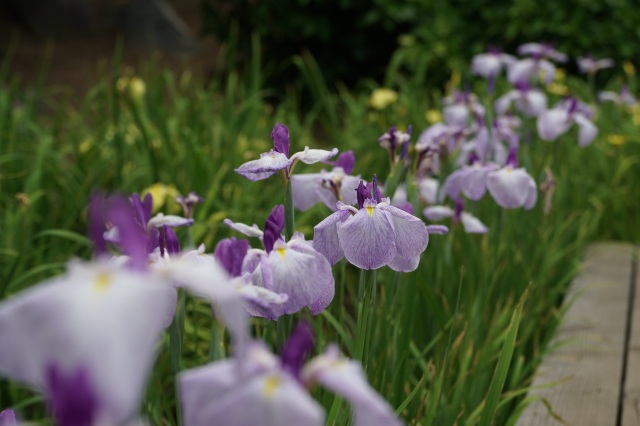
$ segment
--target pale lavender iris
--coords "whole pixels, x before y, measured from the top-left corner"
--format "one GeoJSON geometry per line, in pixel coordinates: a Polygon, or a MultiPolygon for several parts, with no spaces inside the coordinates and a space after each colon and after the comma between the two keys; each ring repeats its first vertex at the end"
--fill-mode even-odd
{"type": "Polygon", "coordinates": [[[544,93],[538,89],[532,88],[525,82],[520,82],[515,85],[515,89],[506,93],[498,98],[495,103],[495,109],[497,113],[501,115],[506,113],[510,108],[513,103],[515,103],[516,108],[527,117],[537,117],[547,109],[547,99],[544,93]]]}
{"type": "Polygon", "coordinates": [[[489,81],[489,92],[493,91],[495,79],[502,70],[504,68],[516,61],[516,58],[511,55],[503,53],[498,49],[490,48],[488,52],[476,55],[472,59],[471,72],[475,75],[479,75],[485,78],[489,81]]]}
{"type": "Polygon", "coordinates": [[[526,43],[519,46],[518,49],[518,54],[523,55],[530,55],[537,59],[539,57],[544,58],[548,58],[558,62],[564,63],[568,61],[567,55],[554,49],[552,45],[545,43],[526,43]]]}
{"type": "Polygon", "coordinates": [[[467,91],[455,91],[453,95],[444,99],[444,120],[446,124],[455,126],[465,129],[471,120],[482,119],[485,114],[485,110],[474,94],[467,91]]]}
{"type": "Polygon", "coordinates": [[[447,177],[442,187],[442,191],[440,197],[441,202],[447,196],[454,200],[460,198],[461,194],[472,200],[479,200],[485,195],[487,187],[487,176],[493,171],[498,170],[499,166],[494,163],[488,163],[484,164],[478,159],[470,165],[465,165],[447,177]]]}
{"type": "Polygon", "coordinates": [[[544,80],[546,84],[552,83],[556,70],[555,65],[548,60],[549,59],[559,62],[567,62],[567,56],[563,53],[557,51],[547,44],[530,43],[519,46],[518,53],[521,55],[530,55],[533,57],[520,60],[510,64],[507,75],[509,80],[512,84],[521,83],[528,83],[533,78],[538,76],[541,72],[544,73],[544,80]]]}
{"type": "Polygon", "coordinates": [[[323,170],[319,173],[305,174],[295,174],[291,176],[294,204],[295,208],[302,211],[307,210],[319,202],[323,203],[330,209],[335,211],[337,202],[340,201],[350,204],[356,202],[355,191],[360,180],[360,176],[350,176],[355,163],[355,158],[351,150],[340,155],[334,165],[333,169],[329,172],[323,170]]]}
{"type": "Polygon", "coordinates": [[[453,224],[461,223],[466,233],[478,233],[482,234],[488,232],[488,228],[476,217],[470,213],[464,211],[462,199],[457,199],[455,202],[455,210],[448,206],[440,205],[426,207],[423,211],[424,216],[428,219],[434,221],[439,221],[448,218],[453,218],[453,224]]]}
{"type": "Polygon", "coordinates": [[[0,426],[17,426],[16,416],[15,415],[14,411],[9,409],[5,409],[5,410],[0,411],[0,426]]]}
{"type": "Polygon", "coordinates": [[[528,210],[534,207],[537,200],[537,187],[534,179],[528,174],[524,168],[518,168],[517,152],[517,148],[513,147],[511,150],[505,166],[497,170],[489,172],[486,176],[486,184],[487,188],[497,204],[504,208],[517,208],[522,207],[528,210]]]}
{"type": "Polygon", "coordinates": [[[289,157],[289,151],[290,145],[288,128],[284,124],[276,123],[271,135],[275,147],[267,153],[261,153],[260,159],[251,161],[245,163],[235,170],[240,175],[251,181],[255,181],[265,179],[284,169],[287,178],[290,178],[293,169],[298,161],[309,164],[325,161],[337,154],[338,150],[335,148],[330,151],[305,147],[304,151],[298,152],[289,157]]]}
{"type": "Polygon", "coordinates": [[[611,91],[603,91],[598,93],[598,100],[601,102],[613,102],[618,105],[624,105],[633,106],[638,103],[637,98],[630,92],[629,88],[625,84],[621,89],[619,93],[611,91]]]}
{"type": "Polygon", "coordinates": [[[392,127],[378,139],[379,145],[388,151],[391,163],[394,164],[399,160],[406,158],[412,129],[410,125],[406,132],[399,131],[394,127],[392,127]],[[398,149],[400,153],[398,156],[398,149]]]}
{"type": "Polygon", "coordinates": [[[576,61],[579,69],[581,73],[586,74],[594,74],[598,71],[602,69],[612,68],[614,65],[614,61],[609,58],[597,59],[597,60],[590,55],[586,55],[588,56],[578,58],[576,61]]]}
{"type": "Polygon", "coordinates": [[[345,257],[352,264],[362,269],[376,269],[386,265],[397,271],[407,272],[417,269],[421,254],[428,246],[429,234],[422,220],[391,205],[389,198],[381,199],[376,193],[376,180],[374,175],[374,191],[367,191],[363,183],[360,184],[357,195],[358,201],[358,208],[338,202],[338,210],[314,227],[313,246],[333,264],[345,257]]]}
{"type": "Polygon", "coordinates": [[[192,191],[185,197],[180,195],[176,197],[176,201],[183,209],[184,214],[185,218],[193,218],[193,211],[196,204],[202,203],[205,200],[196,193],[192,191]]]}
{"type": "Polygon", "coordinates": [[[325,353],[305,363],[304,359],[313,347],[310,330],[298,327],[294,332],[281,357],[274,356],[262,343],[255,342],[245,356],[225,360],[182,372],[178,378],[184,426],[208,426],[214,424],[229,426],[261,425],[266,426],[296,425],[319,426],[325,425],[325,411],[309,394],[308,389],[317,383],[335,392],[351,403],[354,414],[354,425],[359,426],[394,426],[403,424],[393,414],[391,407],[368,385],[361,368],[357,363],[341,357],[335,347],[330,347],[325,353]]]}
{"type": "Polygon", "coordinates": [[[552,141],[558,138],[561,134],[566,133],[575,123],[578,127],[578,137],[579,145],[583,147],[591,144],[597,135],[598,129],[589,118],[588,113],[585,109],[580,107],[580,103],[574,98],[568,98],[555,107],[539,115],[537,121],[537,128],[540,138],[546,141],[552,141]]]}
{"type": "MultiPolygon", "coordinates": [[[[330,264],[325,257],[320,253],[299,233],[295,233],[289,241],[285,241],[282,232],[284,225],[284,207],[280,205],[274,208],[267,219],[261,237],[264,249],[250,249],[243,261],[242,272],[250,275],[251,283],[258,288],[263,288],[277,294],[287,295],[288,299],[283,303],[266,306],[249,306],[249,312],[254,315],[276,320],[280,316],[297,312],[306,306],[314,316],[325,309],[334,297],[335,283],[330,264]]],[[[232,224],[238,229],[245,229],[239,224],[232,224]]],[[[252,232],[256,230],[242,225],[252,232]]]]}

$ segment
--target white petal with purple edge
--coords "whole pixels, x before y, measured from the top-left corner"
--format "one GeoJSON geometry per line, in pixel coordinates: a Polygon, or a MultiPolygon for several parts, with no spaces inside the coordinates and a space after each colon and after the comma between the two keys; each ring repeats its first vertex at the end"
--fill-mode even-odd
{"type": "Polygon", "coordinates": [[[290,160],[298,160],[306,164],[312,164],[326,160],[334,156],[338,153],[338,149],[334,148],[330,151],[319,149],[312,149],[305,147],[304,151],[297,152],[291,156],[290,160]]]}
{"type": "Polygon", "coordinates": [[[337,223],[337,233],[344,255],[350,263],[362,269],[376,269],[385,265],[395,257],[397,251],[395,245],[395,233],[388,214],[376,207],[376,203],[366,200],[364,207],[357,214],[345,221],[337,223]]]}
{"type": "Polygon", "coordinates": [[[241,223],[234,222],[227,218],[223,220],[223,224],[227,226],[235,231],[247,236],[261,238],[263,235],[263,231],[259,229],[259,227],[255,224],[251,226],[241,223]]]}
{"type": "Polygon", "coordinates": [[[293,160],[289,159],[283,154],[272,150],[268,153],[261,154],[260,159],[251,161],[245,163],[235,170],[240,175],[251,181],[255,181],[265,179],[271,176],[280,170],[288,168],[293,162],[293,160]]]}
{"type": "Polygon", "coordinates": [[[165,215],[162,213],[158,213],[157,215],[150,219],[147,225],[149,227],[157,227],[159,228],[165,225],[172,227],[189,226],[193,224],[194,220],[175,215],[165,215]]]}

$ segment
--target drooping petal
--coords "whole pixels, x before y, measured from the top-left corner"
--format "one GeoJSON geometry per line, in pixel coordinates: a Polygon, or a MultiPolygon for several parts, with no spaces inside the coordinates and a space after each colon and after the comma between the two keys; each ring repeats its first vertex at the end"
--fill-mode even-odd
{"type": "Polygon", "coordinates": [[[437,197],[439,186],[439,181],[436,179],[428,177],[425,177],[418,182],[418,190],[422,199],[428,203],[433,204],[437,202],[437,197]]]}
{"type": "Polygon", "coordinates": [[[54,364],[61,374],[68,376],[82,366],[90,379],[101,409],[109,420],[118,423],[130,418],[138,408],[144,387],[155,357],[157,343],[163,329],[171,321],[176,301],[176,291],[150,275],[102,263],[72,264],[67,273],[62,277],[42,283],[0,304],[0,341],[12,343],[0,345],[0,374],[42,389],[46,388],[46,367],[54,364]]]}
{"type": "Polygon", "coordinates": [[[497,114],[505,114],[509,109],[513,101],[519,97],[518,91],[512,90],[501,96],[496,100],[494,104],[494,108],[497,114]]]}
{"type": "Polygon", "coordinates": [[[297,152],[290,157],[291,161],[298,160],[306,164],[311,164],[323,161],[325,161],[334,156],[338,153],[338,149],[334,148],[330,151],[319,149],[310,149],[309,147],[305,147],[304,151],[297,152]]]}
{"type": "Polygon", "coordinates": [[[147,225],[149,227],[153,227],[160,228],[165,225],[170,227],[189,226],[194,223],[194,219],[190,219],[183,217],[175,215],[165,215],[162,213],[158,213],[157,215],[150,219],[147,225]]]}
{"type": "Polygon", "coordinates": [[[526,116],[531,117],[537,117],[547,109],[547,99],[542,91],[532,89],[527,91],[524,103],[522,107],[523,112],[526,116]]]}
{"type": "Polygon", "coordinates": [[[542,72],[544,76],[544,83],[548,85],[552,83],[554,79],[556,68],[552,63],[544,59],[538,60],[538,67],[542,72]]]}
{"type": "Polygon", "coordinates": [[[260,159],[251,161],[245,163],[235,170],[240,175],[251,181],[256,181],[268,178],[280,170],[287,169],[293,162],[293,160],[288,158],[285,154],[272,150],[270,152],[261,154],[260,159]]]}
{"type": "Polygon", "coordinates": [[[323,178],[323,174],[318,173],[314,174],[293,174],[291,177],[291,183],[292,187],[294,204],[295,208],[301,211],[307,210],[320,201],[317,189],[321,184],[323,178]]]}
{"type": "Polygon", "coordinates": [[[408,258],[412,258],[419,257],[421,253],[425,250],[428,244],[429,238],[428,232],[426,226],[422,220],[404,211],[393,206],[380,203],[379,209],[389,214],[394,228],[396,248],[398,255],[408,258]]]}
{"type": "Polygon", "coordinates": [[[498,205],[504,208],[516,208],[524,206],[529,194],[530,184],[530,177],[523,168],[513,169],[510,167],[506,167],[497,171],[489,173],[487,177],[487,187],[498,205]]]}
{"type": "Polygon", "coordinates": [[[463,211],[460,216],[460,220],[466,233],[487,233],[488,229],[478,218],[469,213],[463,211]]]}
{"type": "Polygon", "coordinates": [[[598,133],[597,127],[587,118],[581,114],[575,114],[574,117],[575,122],[579,127],[578,137],[579,141],[579,146],[584,147],[592,143],[598,133]]]}
{"type": "Polygon", "coordinates": [[[445,235],[449,233],[449,229],[447,226],[441,225],[427,225],[426,227],[429,234],[432,235],[432,234],[437,235],[445,235]]]}
{"type": "Polygon", "coordinates": [[[469,119],[469,110],[466,104],[460,103],[462,104],[456,104],[449,106],[444,109],[444,117],[446,124],[451,125],[458,126],[463,128],[467,126],[469,119]]]}
{"type": "Polygon", "coordinates": [[[182,372],[178,378],[184,426],[209,426],[214,425],[237,426],[257,425],[266,426],[299,425],[320,426],[324,425],[324,410],[308,394],[306,390],[291,376],[276,369],[258,374],[239,376],[240,371],[235,361],[224,360],[206,366],[182,372]]]}
{"type": "Polygon", "coordinates": [[[364,202],[364,208],[346,221],[337,223],[337,233],[344,255],[350,263],[362,269],[376,269],[385,265],[393,259],[397,253],[395,233],[387,213],[379,209],[374,201],[368,200],[364,202]]]}
{"type": "Polygon", "coordinates": [[[428,219],[433,221],[437,221],[454,216],[454,210],[447,206],[438,205],[436,206],[432,206],[426,207],[423,211],[423,215],[428,219]]]}
{"type": "Polygon", "coordinates": [[[310,361],[304,368],[301,376],[303,381],[310,384],[316,382],[345,398],[352,405],[355,417],[354,426],[396,426],[404,424],[396,418],[391,407],[377,393],[367,382],[361,366],[357,362],[347,359],[341,358],[335,346],[330,346],[323,354],[310,361]]]}
{"type": "Polygon", "coordinates": [[[472,200],[480,200],[484,195],[486,191],[486,176],[490,171],[495,170],[495,166],[491,165],[484,166],[477,162],[474,165],[470,166],[466,169],[466,173],[462,174],[460,178],[460,184],[461,192],[467,197],[472,200]]]}
{"type": "Polygon", "coordinates": [[[242,223],[234,222],[227,218],[228,219],[224,219],[223,224],[224,224],[235,231],[247,236],[252,237],[263,238],[263,232],[255,223],[251,226],[242,223]]]}
{"type": "Polygon", "coordinates": [[[542,113],[538,116],[537,123],[537,127],[538,133],[541,139],[547,141],[555,140],[559,136],[569,130],[572,123],[570,119],[568,111],[564,110],[565,109],[553,108],[542,113]]]}
{"type": "Polygon", "coordinates": [[[507,74],[508,81],[513,84],[528,82],[531,78],[533,74],[536,70],[536,61],[530,58],[520,60],[515,62],[509,66],[507,74]]]}
{"type": "Polygon", "coordinates": [[[332,265],[335,264],[344,257],[344,253],[340,243],[337,228],[337,224],[345,221],[350,218],[351,212],[347,210],[339,210],[326,218],[314,227],[314,232],[313,247],[320,253],[325,256],[332,265]]]}
{"type": "Polygon", "coordinates": [[[536,203],[537,199],[537,186],[535,181],[530,175],[529,177],[529,190],[527,198],[524,204],[524,209],[528,210],[534,207],[536,203]]]}

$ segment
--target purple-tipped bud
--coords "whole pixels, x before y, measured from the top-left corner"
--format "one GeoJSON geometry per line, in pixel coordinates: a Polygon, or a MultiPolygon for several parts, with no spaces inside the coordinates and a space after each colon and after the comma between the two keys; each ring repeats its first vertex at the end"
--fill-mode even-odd
{"type": "Polygon", "coordinates": [[[272,131],[271,136],[274,146],[274,151],[284,154],[288,159],[289,155],[290,142],[289,137],[289,129],[284,124],[276,123],[272,131]]]}
{"type": "Polygon", "coordinates": [[[291,373],[294,377],[299,378],[301,370],[304,364],[305,358],[314,350],[314,335],[312,329],[305,321],[299,323],[290,335],[280,356],[283,368],[291,373]]]}
{"type": "Polygon", "coordinates": [[[512,146],[509,151],[508,156],[506,161],[506,165],[513,168],[517,168],[518,166],[518,147],[516,146],[512,146]]]}
{"type": "Polygon", "coordinates": [[[220,241],[216,246],[214,252],[214,257],[227,271],[232,276],[236,277],[241,275],[243,261],[250,247],[248,240],[244,239],[228,238],[220,241]]]}
{"type": "Polygon", "coordinates": [[[365,186],[363,181],[361,180],[357,188],[356,187],[357,198],[358,208],[361,209],[364,207],[364,203],[367,198],[370,198],[370,190],[368,190],[367,186],[365,186]]]}
{"type": "Polygon", "coordinates": [[[196,204],[202,203],[205,200],[197,194],[198,193],[191,191],[186,198],[180,195],[176,198],[176,203],[182,206],[184,213],[185,218],[193,218],[193,211],[196,204]]]}
{"type": "Polygon", "coordinates": [[[334,165],[337,167],[341,167],[347,175],[352,173],[355,163],[355,156],[352,150],[341,153],[338,158],[334,165]]]}
{"type": "Polygon", "coordinates": [[[266,251],[270,253],[276,241],[281,238],[285,223],[284,218],[284,205],[277,205],[272,210],[265,223],[263,238],[263,244],[266,251]]]}
{"type": "Polygon", "coordinates": [[[87,372],[84,368],[78,368],[69,375],[64,375],[56,366],[50,365],[46,371],[47,391],[49,399],[49,404],[57,425],[64,426],[90,426],[94,425],[98,409],[98,402],[87,372]]]}
{"type": "Polygon", "coordinates": [[[105,224],[106,224],[105,217],[106,199],[102,194],[94,193],[91,198],[88,215],[89,227],[89,236],[94,245],[94,250],[96,255],[101,255],[107,252],[107,243],[104,238],[105,224]]]}
{"type": "Polygon", "coordinates": [[[175,255],[180,252],[180,248],[179,241],[175,233],[172,228],[167,225],[163,225],[160,232],[159,239],[160,255],[164,257],[165,249],[169,255],[175,255]]]}

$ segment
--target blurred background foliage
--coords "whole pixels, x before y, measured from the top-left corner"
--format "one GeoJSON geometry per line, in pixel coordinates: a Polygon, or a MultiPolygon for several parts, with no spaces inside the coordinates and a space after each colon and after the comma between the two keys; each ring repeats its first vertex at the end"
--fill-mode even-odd
{"type": "MultiPolygon", "coordinates": [[[[521,43],[535,41],[552,43],[559,51],[571,52],[576,56],[590,54],[596,57],[611,57],[618,62],[632,58],[640,47],[640,11],[635,0],[569,0],[562,2],[542,2],[534,0],[413,0],[407,1],[385,0],[289,0],[267,1],[243,0],[202,0],[203,14],[203,31],[226,41],[232,33],[237,39],[239,51],[237,66],[250,54],[252,33],[258,33],[262,41],[265,64],[271,71],[269,81],[274,87],[281,88],[295,80],[296,73],[291,60],[292,56],[308,50],[315,59],[330,86],[340,82],[352,86],[365,76],[383,82],[389,59],[393,66],[418,83],[442,86],[455,69],[466,69],[470,56],[486,51],[490,44],[512,54],[521,43]]],[[[575,63],[569,66],[569,72],[578,72],[575,63]]],[[[613,74],[602,73],[603,80],[613,74]]]]}

